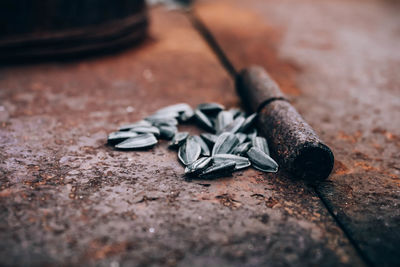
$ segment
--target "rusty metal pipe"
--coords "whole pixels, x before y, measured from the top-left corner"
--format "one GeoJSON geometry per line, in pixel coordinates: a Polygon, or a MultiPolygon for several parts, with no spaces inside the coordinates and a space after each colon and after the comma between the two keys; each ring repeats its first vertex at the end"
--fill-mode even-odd
{"type": "Polygon", "coordinates": [[[258,116],[257,125],[259,129],[268,139],[270,148],[273,153],[282,167],[291,173],[294,177],[312,181],[326,179],[332,171],[334,161],[334,157],[330,148],[322,142],[310,126],[304,120],[286,98],[278,86],[262,67],[252,66],[241,71],[237,76],[236,83],[236,87],[241,98],[245,106],[252,112],[258,112],[258,116]]]}

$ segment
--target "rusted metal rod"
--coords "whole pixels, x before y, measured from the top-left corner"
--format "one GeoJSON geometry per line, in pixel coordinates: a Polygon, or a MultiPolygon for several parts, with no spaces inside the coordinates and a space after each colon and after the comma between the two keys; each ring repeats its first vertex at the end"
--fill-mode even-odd
{"type": "Polygon", "coordinates": [[[322,180],[327,178],[332,171],[334,160],[333,154],[329,147],[322,142],[313,130],[304,120],[286,98],[278,86],[262,67],[253,66],[243,70],[237,75],[236,86],[244,104],[247,108],[253,112],[258,112],[258,116],[257,125],[259,129],[268,139],[270,148],[283,168],[289,171],[295,178],[299,178],[307,180],[322,180]]]}

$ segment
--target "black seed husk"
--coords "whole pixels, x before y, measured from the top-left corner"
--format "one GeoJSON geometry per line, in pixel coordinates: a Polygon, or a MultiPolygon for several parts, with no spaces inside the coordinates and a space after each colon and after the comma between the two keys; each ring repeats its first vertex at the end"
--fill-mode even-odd
{"type": "Polygon", "coordinates": [[[245,155],[250,148],[252,147],[252,143],[250,142],[247,142],[243,143],[236,147],[235,148],[232,152],[232,154],[239,155],[245,155]]]}
{"type": "Polygon", "coordinates": [[[150,126],[148,127],[152,126],[152,123],[148,121],[144,120],[140,120],[142,121],[138,121],[133,123],[120,126],[119,131],[128,131],[133,128],[135,127],[142,126],[150,126]]]}
{"type": "Polygon", "coordinates": [[[167,140],[171,140],[173,138],[177,131],[177,127],[175,126],[161,126],[159,127],[160,133],[160,138],[166,139],[167,140]]]}
{"type": "Polygon", "coordinates": [[[237,117],[236,119],[229,124],[224,127],[220,132],[228,132],[235,133],[240,129],[242,125],[245,120],[243,117],[237,117]]]}
{"type": "Polygon", "coordinates": [[[137,136],[138,134],[134,132],[124,131],[117,131],[119,132],[114,132],[109,134],[108,136],[107,143],[110,145],[115,145],[129,138],[137,136]]]}
{"type": "Polygon", "coordinates": [[[221,154],[229,154],[235,147],[239,142],[239,140],[234,134],[230,133],[222,133],[218,138],[214,146],[212,151],[212,155],[221,154]]]}
{"type": "Polygon", "coordinates": [[[213,134],[207,133],[204,133],[200,134],[200,137],[203,138],[204,141],[211,147],[213,147],[215,143],[218,138],[218,136],[213,134]]]}
{"type": "Polygon", "coordinates": [[[235,162],[236,166],[235,165],[235,170],[238,170],[246,168],[250,166],[251,164],[248,158],[236,155],[228,154],[218,154],[213,156],[213,161],[215,164],[219,164],[225,162],[231,162],[231,161],[235,162]]]}
{"type": "Polygon", "coordinates": [[[267,141],[264,137],[254,137],[252,141],[252,146],[255,147],[259,148],[262,151],[268,155],[270,155],[270,154],[267,141]]]}
{"type": "Polygon", "coordinates": [[[202,150],[201,154],[205,156],[209,156],[211,155],[210,150],[208,146],[200,136],[195,135],[194,137],[193,135],[194,140],[201,146],[201,150],[202,150]]]}
{"type": "Polygon", "coordinates": [[[257,169],[266,172],[277,172],[278,170],[278,165],[273,159],[258,148],[252,147],[247,153],[247,155],[252,163],[252,165],[257,169]]]}
{"type": "Polygon", "coordinates": [[[178,147],[184,143],[186,139],[189,135],[189,133],[187,132],[177,132],[173,138],[169,145],[171,148],[178,147]]]}
{"type": "Polygon", "coordinates": [[[197,159],[195,162],[194,162],[185,167],[185,174],[190,175],[194,175],[198,174],[204,170],[211,164],[212,160],[212,158],[210,157],[205,157],[197,159]]]}
{"type": "Polygon", "coordinates": [[[233,122],[233,114],[228,111],[222,111],[218,113],[215,123],[215,131],[218,133],[220,133],[222,129],[223,129],[232,122],[233,122]]]}
{"type": "Polygon", "coordinates": [[[214,178],[231,175],[232,173],[235,169],[236,163],[232,161],[230,162],[226,162],[219,164],[214,164],[209,167],[202,172],[199,176],[201,178],[205,178],[207,179],[214,178]]]}
{"type": "Polygon", "coordinates": [[[214,132],[214,129],[212,121],[201,111],[197,109],[196,109],[194,113],[194,116],[199,125],[209,131],[214,132]]]}
{"type": "Polygon", "coordinates": [[[188,165],[192,163],[198,159],[201,153],[201,149],[200,145],[196,142],[192,136],[189,136],[186,140],[184,144],[180,147],[178,153],[178,157],[184,165],[188,165]]]}
{"type": "Polygon", "coordinates": [[[244,132],[246,132],[249,128],[250,130],[250,127],[254,125],[257,115],[257,113],[254,113],[252,114],[246,118],[243,124],[239,130],[239,131],[244,132]]]}
{"type": "Polygon", "coordinates": [[[127,139],[124,141],[116,145],[115,147],[119,149],[140,149],[150,147],[154,145],[158,142],[154,135],[150,133],[146,133],[144,134],[140,134],[134,137],[127,139]]]}
{"type": "Polygon", "coordinates": [[[197,109],[201,110],[202,112],[206,114],[210,114],[217,113],[225,109],[226,108],[222,105],[217,103],[202,103],[197,106],[197,109]]]}

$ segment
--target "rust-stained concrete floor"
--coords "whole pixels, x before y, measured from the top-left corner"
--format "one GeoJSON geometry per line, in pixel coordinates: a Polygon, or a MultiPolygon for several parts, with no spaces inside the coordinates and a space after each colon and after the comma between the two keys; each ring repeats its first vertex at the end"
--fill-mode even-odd
{"type": "MultiPolygon", "coordinates": [[[[25,265],[176,266],[397,266],[400,262],[397,250],[400,245],[400,170],[400,75],[400,28],[399,7],[391,1],[308,1],[213,1],[198,2],[194,7],[194,16],[206,26],[236,70],[254,63],[264,66],[292,99],[294,105],[334,151],[336,159],[334,172],[328,180],[313,187],[280,174],[264,174],[252,169],[236,173],[231,177],[211,181],[203,180],[184,181],[182,167],[164,142],[149,151],[131,152],[116,151],[105,145],[107,134],[123,123],[135,121],[168,104],[187,102],[192,105],[208,101],[220,102],[229,107],[241,106],[235,93],[233,80],[197,29],[192,24],[189,15],[160,7],[151,9],[150,38],[140,45],[115,54],[66,62],[54,62],[1,66],[0,75],[0,265],[25,265]]],[[[197,131],[188,125],[184,127],[190,131],[197,131]]]]}

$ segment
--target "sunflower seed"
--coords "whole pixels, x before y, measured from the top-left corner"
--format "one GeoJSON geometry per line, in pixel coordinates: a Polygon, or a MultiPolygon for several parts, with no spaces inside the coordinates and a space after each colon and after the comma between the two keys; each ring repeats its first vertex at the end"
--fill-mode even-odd
{"type": "Polygon", "coordinates": [[[243,133],[237,133],[235,134],[236,136],[239,140],[239,144],[240,144],[244,143],[247,139],[247,135],[243,133]]]}
{"type": "Polygon", "coordinates": [[[231,161],[235,162],[235,170],[238,170],[246,168],[250,166],[251,164],[248,158],[230,154],[218,154],[213,156],[213,161],[215,164],[219,164],[227,161],[231,161]]]}
{"type": "Polygon", "coordinates": [[[257,115],[257,113],[253,113],[253,114],[247,117],[239,130],[240,132],[244,132],[248,130],[254,123],[257,115]]]}
{"type": "Polygon", "coordinates": [[[152,126],[152,125],[149,121],[143,120],[138,121],[133,123],[120,126],[119,131],[127,131],[131,129],[132,128],[140,126],[152,126]]]}
{"type": "Polygon", "coordinates": [[[150,133],[156,135],[154,136],[158,136],[160,135],[160,131],[157,127],[151,126],[138,126],[133,128],[132,128],[128,131],[132,132],[141,133],[150,133]]]}
{"type": "Polygon", "coordinates": [[[124,131],[120,131],[116,132],[113,132],[108,135],[107,143],[110,145],[114,145],[119,143],[129,138],[137,136],[138,134],[134,132],[124,131]]]}
{"type": "Polygon", "coordinates": [[[249,140],[252,141],[256,136],[257,138],[258,131],[257,133],[257,129],[254,128],[251,132],[247,134],[249,140]]]}
{"type": "Polygon", "coordinates": [[[153,121],[162,120],[171,119],[175,119],[179,117],[179,113],[175,111],[167,111],[169,112],[160,113],[156,113],[149,116],[144,119],[152,122],[153,121]]]}
{"type": "Polygon", "coordinates": [[[194,113],[196,114],[194,115],[200,125],[207,129],[207,130],[214,131],[213,125],[211,120],[201,111],[197,109],[196,109],[194,113]]]}
{"type": "Polygon", "coordinates": [[[201,153],[201,148],[200,146],[191,135],[186,140],[184,144],[179,148],[178,155],[179,158],[184,165],[188,165],[192,163],[197,160],[201,153]]]}
{"type": "Polygon", "coordinates": [[[166,139],[168,140],[172,139],[177,131],[177,127],[175,126],[161,126],[159,127],[160,133],[160,138],[166,139]]]}
{"type": "Polygon", "coordinates": [[[209,166],[212,161],[212,158],[210,157],[202,157],[185,167],[185,174],[197,174],[202,171],[209,166]]]}
{"type": "Polygon", "coordinates": [[[227,132],[236,133],[242,125],[245,120],[243,117],[237,117],[236,119],[229,124],[224,127],[220,132],[227,132]]]}
{"type": "Polygon", "coordinates": [[[265,154],[270,155],[268,146],[267,141],[264,137],[255,137],[252,141],[252,146],[258,148],[265,153],[265,154]]]}
{"type": "Polygon", "coordinates": [[[192,110],[191,108],[187,110],[182,113],[181,113],[179,117],[180,121],[185,122],[186,122],[193,118],[194,114],[193,108],[192,110]]]}
{"type": "Polygon", "coordinates": [[[233,149],[232,154],[239,155],[245,155],[250,148],[252,147],[252,143],[250,142],[245,142],[247,143],[243,143],[233,149]]]}
{"type": "Polygon", "coordinates": [[[152,123],[152,125],[157,127],[164,126],[176,126],[178,125],[178,121],[174,118],[149,118],[151,119],[147,119],[152,123]]]}
{"type": "Polygon", "coordinates": [[[230,112],[232,114],[233,118],[235,118],[241,115],[245,115],[244,114],[240,109],[234,108],[232,108],[227,111],[230,112]]]}
{"type": "Polygon", "coordinates": [[[222,111],[218,113],[215,124],[215,130],[216,132],[220,132],[223,129],[229,124],[232,122],[233,122],[233,114],[228,111],[222,111]]]}
{"type": "Polygon", "coordinates": [[[210,150],[208,146],[200,136],[196,135],[192,137],[194,138],[194,140],[200,145],[201,149],[201,154],[205,156],[209,156],[211,155],[210,150]]]}
{"type": "Polygon", "coordinates": [[[247,155],[255,168],[262,171],[267,172],[277,172],[278,170],[278,165],[273,159],[258,148],[252,147],[247,153],[247,155]]]}
{"type": "Polygon", "coordinates": [[[172,113],[170,112],[177,113],[183,113],[187,111],[188,110],[192,110],[192,109],[188,104],[184,103],[179,103],[173,105],[167,106],[156,111],[155,114],[159,114],[172,113]]]}
{"type": "Polygon", "coordinates": [[[180,103],[178,104],[172,105],[158,110],[155,114],[175,113],[176,114],[177,114],[176,118],[178,118],[182,121],[184,122],[187,121],[192,118],[194,114],[193,110],[188,104],[184,103],[180,103]]]}
{"type": "Polygon", "coordinates": [[[115,147],[121,149],[136,149],[149,147],[155,145],[157,142],[157,140],[153,134],[149,133],[144,133],[146,134],[140,134],[134,137],[132,137],[116,145],[115,147]]]}
{"type": "Polygon", "coordinates": [[[156,136],[165,139],[172,139],[169,147],[179,147],[178,158],[186,167],[185,174],[198,174],[202,177],[214,177],[247,167],[253,164],[258,169],[269,172],[276,172],[278,168],[277,164],[269,155],[268,145],[266,139],[257,136],[257,130],[253,127],[257,114],[252,114],[246,117],[244,112],[236,108],[225,110],[223,105],[216,103],[201,103],[194,111],[187,103],[177,103],[160,109],[143,120],[121,126],[119,132],[111,133],[108,137],[108,143],[113,145],[117,144],[115,148],[126,149],[145,148],[157,143],[156,136]],[[203,133],[198,136],[190,136],[188,132],[177,132],[177,126],[179,122],[185,122],[191,119],[193,116],[199,125],[215,134],[203,133]],[[206,157],[199,158],[201,154],[206,157]]]}
{"type": "Polygon", "coordinates": [[[239,142],[239,140],[234,134],[230,133],[222,133],[218,138],[214,146],[212,151],[212,155],[221,154],[229,154],[235,147],[239,142]]]}
{"type": "Polygon", "coordinates": [[[218,164],[214,164],[209,167],[202,172],[199,176],[199,177],[204,178],[216,178],[221,176],[225,176],[229,175],[234,171],[236,163],[233,161],[225,161],[222,163],[218,164]]]}
{"type": "Polygon", "coordinates": [[[208,145],[212,147],[215,143],[218,138],[218,136],[213,134],[207,133],[204,133],[200,134],[201,138],[203,138],[203,139],[208,145]]]}
{"type": "Polygon", "coordinates": [[[185,141],[189,134],[188,132],[177,132],[170,143],[170,147],[176,147],[182,145],[185,141]]]}
{"type": "Polygon", "coordinates": [[[198,109],[207,114],[217,113],[225,109],[226,108],[222,105],[217,103],[202,103],[197,106],[197,110],[198,109]]]}

